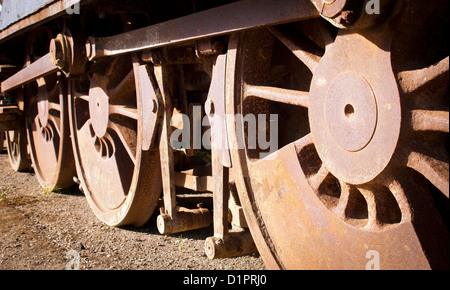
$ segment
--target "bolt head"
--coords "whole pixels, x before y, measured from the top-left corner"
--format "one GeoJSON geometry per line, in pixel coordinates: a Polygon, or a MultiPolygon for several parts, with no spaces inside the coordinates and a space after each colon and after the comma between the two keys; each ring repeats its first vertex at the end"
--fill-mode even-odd
{"type": "Polygon", "coordinates": [[[56,65],[56,63],[60,63],[63,59],[64,52],[63,45],[60,39],[52,39],[50,43],[50,51],[52,60],[56,65]]]}

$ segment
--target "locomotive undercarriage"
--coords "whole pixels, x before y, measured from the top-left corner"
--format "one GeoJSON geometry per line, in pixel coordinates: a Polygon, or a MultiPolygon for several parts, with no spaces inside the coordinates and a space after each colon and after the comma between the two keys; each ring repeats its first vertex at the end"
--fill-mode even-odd
{"type": "Polygon", "coordinates": [[[377,253],[381,269],[448,269],[448,207],[449,189],[448,135],[449,131],[448,88],[448,3],[444,1],[380,1],[380,13],[369,14],[367,10],[372,1],[343,1],[303,0],[265,1],[246,0],[222,2],[216,7],[203,1],[175,1],[171,13],[159,13],[164,7],[143,9],[124,1],[121,7],[88,1],[80,7],[80,15],[64,15],[0,44],[2,55],[0,130],[6,131],[8,153],[14,170],[27,170],[32,166],[42,186],[54,189],[67,188],[77,181],[98,218],[110,226],[143,225],[158,210],[157,226],[161,234],[172,234],[214,225],[214,236],[205,241],[206,256],[213,259],[259,252],[269,269],[364,269],[368,264],[368,253],[377,253]],[[203,196],[205,201],[196,206],[182,204],[180,194],[187,191],[203,196]],[[27,44],[13,51],[18,42],[25,40],[27,44]]]}

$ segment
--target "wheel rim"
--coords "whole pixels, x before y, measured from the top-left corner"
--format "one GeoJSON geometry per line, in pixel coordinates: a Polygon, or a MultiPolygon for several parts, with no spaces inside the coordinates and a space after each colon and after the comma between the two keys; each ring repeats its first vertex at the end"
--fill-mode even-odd
{"type": "Polygon", "coordinates": [[[67,79],[58,73],[45,77],[39,79],[27,87],[29,97],[26,110],[27,122],[27,132],[30,148],[30,154],[34,170],[39,181],[42,186],[51,189],[64,189],[70,187],[73,183],[73,178],[75,175],[75,170],[72,150],[71,146],[68,122],[67,95],[67,79]]]}
{"type": "Polygon", "coordinates": [[[31,163],[30,159],[28,155],[27,144],[27,139],[25,129],[20,131],[9,131],[5,133],[6,139],[6,146],[11,166],[14,170],[18,172],[29,171],[31,168],[31,163]]]}
{"type": "Polygon", "coordinates": [[[72,81],[71,114],[71,127],[78,174],[89,203],[97,217],[108,225],[115,226],[129,225],[142,226],[149,219],[155,208],[161,193],[161,180],[159,166],[159,153],[155,150],[142,151],[142,142],[141,127],[143,121],[139,112],[140,108],[140,94],[136,94],[134,71],[129,57],[115,59],[109,68],[116,67],[120,70],[113,76],[107,76],[101,73],[94,73],[90,80],[72,81]]]}
{"type": "MultiPolygon", "coordinates": [[[[390,62],[382,43],[377,47],[360,51],[360,55],[353,53],[358,41],[367,43],[360,35],[341,32],[334,42],[329,29],[324,28],[322,21],[312,20],[309,25],[324,33],[316,36],[303,23],[247,33],[233,38],[231,45],[228,73],[233,76],[235,85],[228,86],[228,114],[277,114],[280,119],[278,142],[282,148],[267,158],[258,157],[262,151],[249,149],[247,127],[240,123],[228,125],[236,148],[245,143],[245,150],[233,150],[233,162],[237,169],[236,180],[252,233],[264,259],[269,267],[294,269],[303,268],[365,268],[369,261],[366,256],[371,250],[378,251],[383,269],[448,267],[448,249],[448,232],[428,192],[429,186],[438,188],[441,201],[448,206],[448,153],[444,149],[448,131],[448,106],[436,114],[442,117],[429,126],[406,117],[411,107],[402,90],[400,96],[390,62]],[[422,153],[421,160],[414,159],[415,153],[405,145],[411,123],[420,123],[428,132],[442,131],[434,146],[442,158],[436,159],[422,153]],[[379,71],[361,70],[361,59],[367,51],[384,72],[379,86],[374,79],[379,71]],[[365,101],[361,103],[356,96],[344,94],[350,84],[365,101]],[[342,137],[345,130],[354,142],[342,137]],[[348,125],[349,119],[356,124],[355,129],[348,125]],[[300,31],[310,37],[299,36],[300,31]],[[347,53],[348,60],[340,55],[347,53]],[[382,109],[380,104],[389,105],[382,109]]],[[[434,80],[446,91],[442,76],[448,76],[448,57],[423,71],[438,67],[434,80]]],[[[376,32],[367,38],[377,36],[376,32]]],[[[389,38],[386,44],[390,48],[389,38]]]]}

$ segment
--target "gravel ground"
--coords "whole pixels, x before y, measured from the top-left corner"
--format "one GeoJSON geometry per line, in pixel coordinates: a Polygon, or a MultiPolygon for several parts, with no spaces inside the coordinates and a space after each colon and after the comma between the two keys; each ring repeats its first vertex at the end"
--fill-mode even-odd
{"type": "Polygon", "coordinates": [[[33,173],[17,173],[11,170],[7,154],[3,153],[0,158],[0,270],[64,270],[67,266],[79,264],[80,270],[137,270],[265,270],[262,259],[251,255],[242,257],[210,261],[204,253],[203,247],[205,238],[213,235],[213,227],[169,236],[162,236],[157,232],[155,215],[143,228],[126,227],[122,228],[109,227],[99,221],[91,211],[82,193],[76,189],[63,193],[45,192],[39,185],[33,173]]]}

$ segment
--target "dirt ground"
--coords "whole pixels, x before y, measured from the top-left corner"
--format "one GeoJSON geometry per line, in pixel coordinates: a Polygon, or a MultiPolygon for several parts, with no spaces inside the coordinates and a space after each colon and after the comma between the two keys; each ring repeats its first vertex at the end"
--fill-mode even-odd
{"type": "Polygon", "coordinates": [[[111,228],[99,221],[91,211],[82,193],[75,188],[65,193],[48,193],[41,188],[33,173],[16,173],[11,169],[7,154],[0,154],[0,270],[63,270],[70,266],[74,267],[78,266],[82,270],[155,270],[265,270],[262,259],[252,255],[241,257],[210,261],[204,253],[203,246],[206,238],[213,235],[213,227],[169,236],[161,236],[156,227],[156,217],[152,217],[150,221],[142,228],[127,227],[123,228],[111,228]]]}

